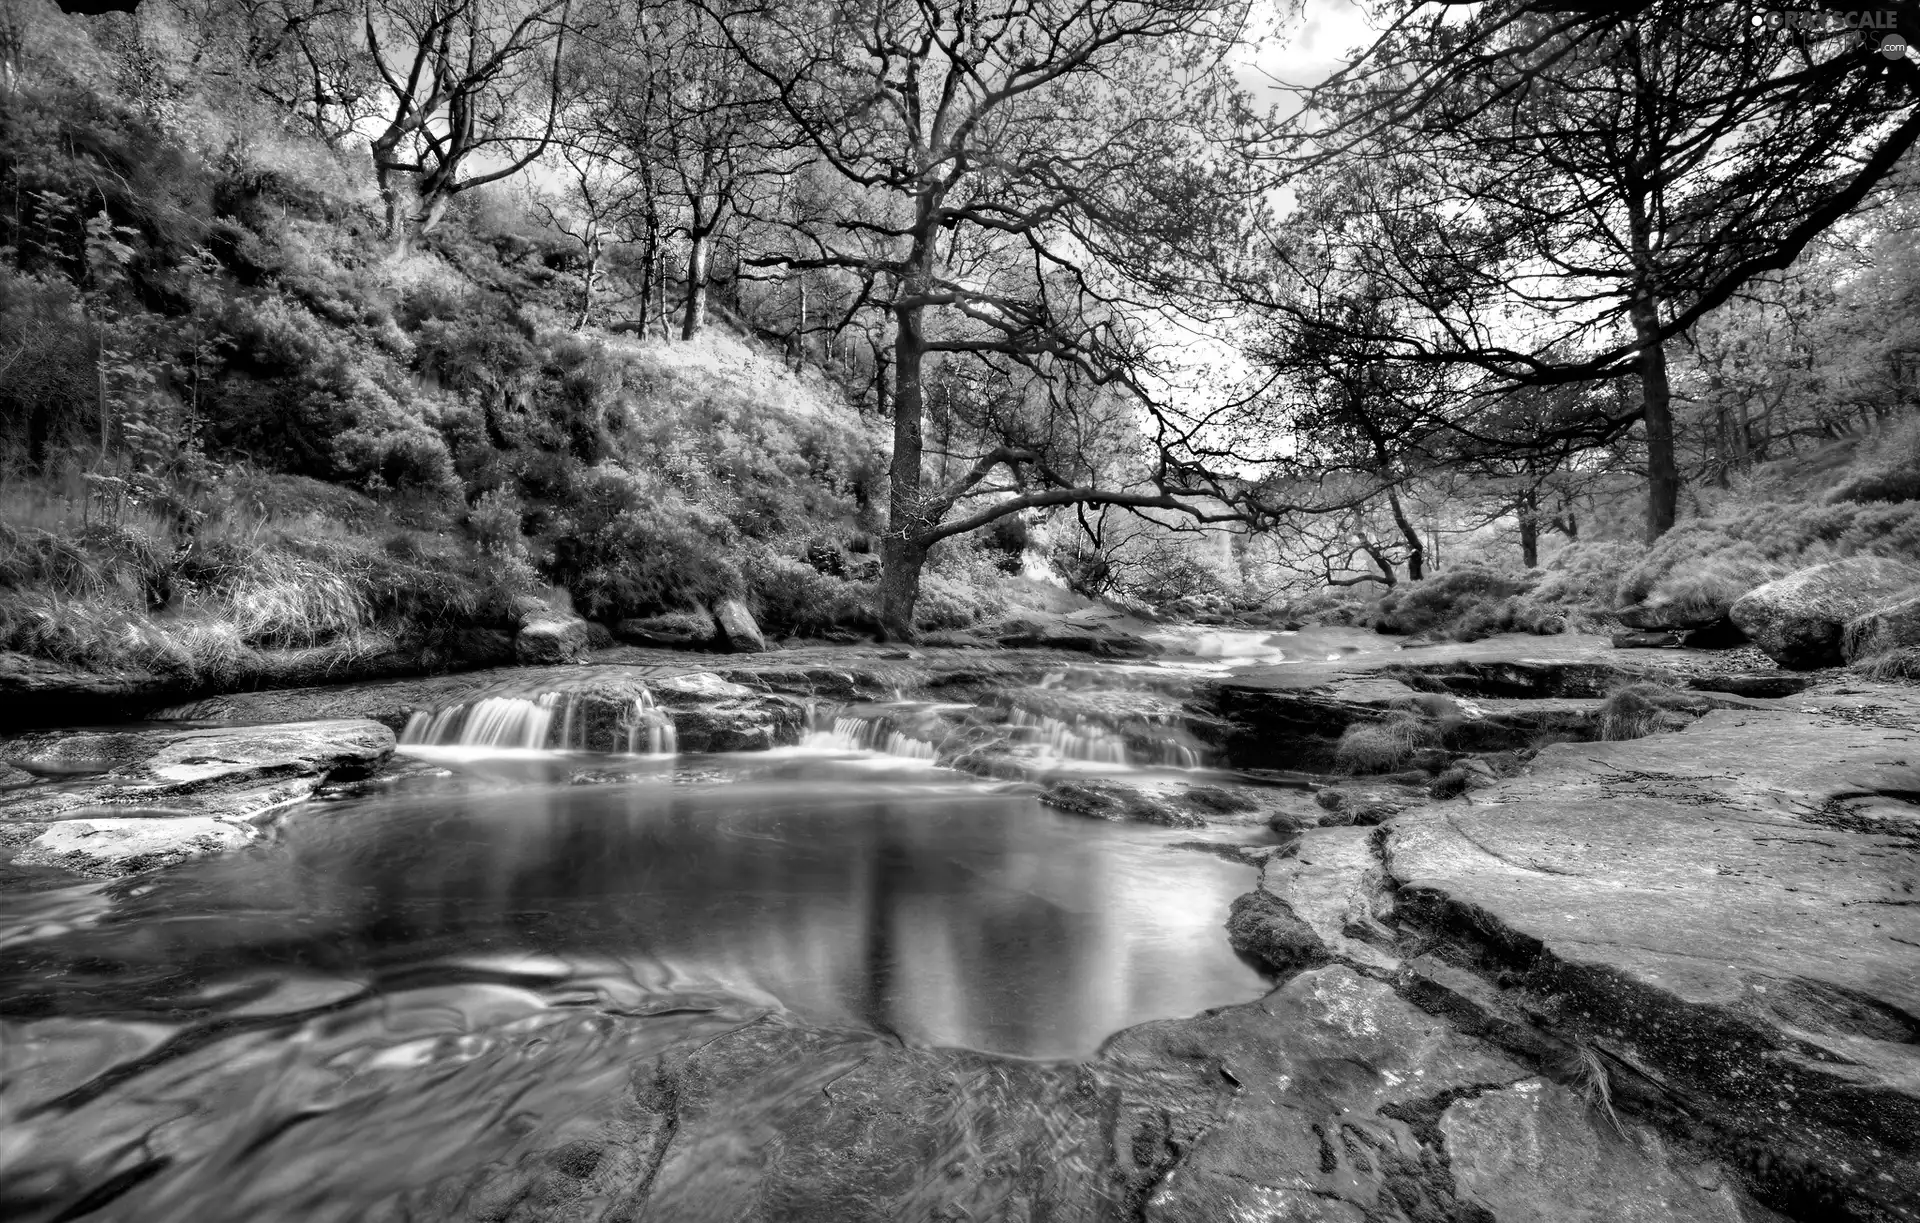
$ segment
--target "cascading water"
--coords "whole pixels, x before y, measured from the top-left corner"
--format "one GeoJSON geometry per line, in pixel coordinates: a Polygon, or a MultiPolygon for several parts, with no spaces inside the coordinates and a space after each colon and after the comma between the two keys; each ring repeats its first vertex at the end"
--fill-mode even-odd
{"type": "Polygon", "coordinates": [[[415,711],[399,738],[402,746],[622,752],[629,754],[672,755],[677,751],[677,735],[671,717],[656,704],[650,692],[643,688],[613,699],[601,694],[548,692],[531,697],[494,696],[432,712],[415,711]]]}
{"type": "Polygon", "coordinates": [[[932,742],[909,735],[899,729],[893,718],[885,714],[863,715],[840,713],[829,714],[817,709],[810,711],[809,730],[799,746],[809,750],[843,752],[872,752],[910,759],[934,761],[937,750],[932,742]]]}

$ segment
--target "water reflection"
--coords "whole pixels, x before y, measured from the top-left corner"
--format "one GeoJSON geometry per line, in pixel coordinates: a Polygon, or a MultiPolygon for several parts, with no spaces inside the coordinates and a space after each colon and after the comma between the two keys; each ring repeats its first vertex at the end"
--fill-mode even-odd
{"type": "Polygon", "coordinates": [[[1264,983],[1228,949],[1220,926],[1252,872],[1214,857],[1167,848],[1180,834],[1063,817],[1020,795],[905,771],[892,777],[789,762],[714,785],[537,786],[318,807],[290,824],[282,844],[124,884],[0,895],[0,1215],[53,1219],[93,1194],[116,1203],[101,1219],[355,1218],[359,1203],[528,1141],[502,1118],[566,1118],[614,1097],[639,1060],[768,1014],[892,1033],[905,1041],[1043,1058],[1083,1057],[1118,1028],[1256,997],[1264,983]]]}

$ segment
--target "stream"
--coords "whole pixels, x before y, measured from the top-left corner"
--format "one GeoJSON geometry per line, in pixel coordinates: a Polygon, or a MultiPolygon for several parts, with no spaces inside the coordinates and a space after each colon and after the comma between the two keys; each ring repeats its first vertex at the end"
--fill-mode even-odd
{"type": "MultiPolygon", "coordinates": [[[[603,1114],[643,1065],[758,1023],[865,1034],[912,1049],[955,1049],[1038,1063],[1084,1061],[1120,1030],[1261,997],[1271,981],[1229,947],[1222,927],[1233,898],[1254,886],[1254,868],[1198,845],[1222,833],[1083,818],[1043,806],[1031,780],[1050,775],[1199,775],[1204,762],[1176,727],[1117,730],[1015,709],[998,714],[1012,775],[989,779],[941,767],[932,724],[962,725],[972,706],[908,701],[818,711],[800,746],[757,752],[673,756],[671,718],[636,709],[625,753],[570,750],[572,707],[539,697],[418,716],[402,738],[400,776],[368,793],[293,809],[264,844],[125,880],[0,890],[0,1217],[26,1221],[431,1218],[469,1216],[418,1205],[418,1187],[462,1179],[525,1148],[561,1142],[577,1117],[603,1114]]],[[[1187,665],[1202,672],[1278,653],[1255,642],[1192,641],[1187,665]]],[[[818,1087],[768,1073],[742,1108],[771,1114],[818,1087]]],[[[1230,829],[1234,844],[1273,842],[1259,827],[1230,829]]]]}

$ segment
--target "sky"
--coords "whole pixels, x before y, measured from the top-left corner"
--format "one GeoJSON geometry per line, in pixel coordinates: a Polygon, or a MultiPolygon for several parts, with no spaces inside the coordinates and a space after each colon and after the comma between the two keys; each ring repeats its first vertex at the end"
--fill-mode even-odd
{"type": "MultiPolygon", "coordinates": [[[[1273,89],[1274,79],[1296,85],[1315,84],[1345,62],[1352,51],[1373,42],[1374,33],[1360,7],[1347,0],[1305,0],[1301,16],[1280,19],[1278,31],[1247,52],[1240,79],[1262,100],[1285,104],[1287,96],[1273,89]]],[[[1271,22],[1284,0],[1262,0],[1271,22]]]]}

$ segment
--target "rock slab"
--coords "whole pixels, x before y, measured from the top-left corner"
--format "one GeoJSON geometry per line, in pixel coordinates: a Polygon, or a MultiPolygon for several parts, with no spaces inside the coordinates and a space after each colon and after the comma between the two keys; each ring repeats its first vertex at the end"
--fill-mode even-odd
{"type": "Polygon", "coordinates": [[[1403,917],[1472,949],[1559,1011],[1555,1028],[1564,1039],[1597,1041],[1693,1114],[1776,1169],[1777,1190],[1875,1219],[1920,1219],[1920,858],[1920,716],[1920,701],[1908,696],[1904,710],[1871,722],[1834,710],[1714,711],[1685,732],[1620,743],[1560,744],[1542,751],[1529,773],[1478,793],[1474,802],[1411,811],[1392,822],[1384,850],[1403,917]]]}
{"type": "Polygon", "coordinates": [[[1881,557],[1854,557],[1800,570],[1750,591],[1733,604],[1728,616],[1758,647],[1782,666],[1803,670],[1838,665],[1843,662],[1843,636],[1848,623],[1920,588],[1920,567],[1881,557]]]}
{"type": "Polygon", "coordinates": [[[0,791],[0,851],[12,847],[15,864],[55,866],[89,875],[120,875],[236,847],[255,837],[257,821],[279,808],[307,799],[324,781],[366,777],[393,753],[395,736],[385,726],[361,718],[196,730],[146,729],[103,734],[43,732],[0,743],[0,759],[20,761],[47,780],[0,791]]]}

